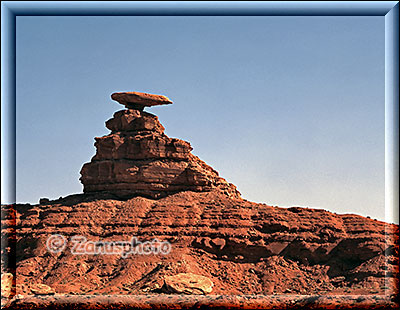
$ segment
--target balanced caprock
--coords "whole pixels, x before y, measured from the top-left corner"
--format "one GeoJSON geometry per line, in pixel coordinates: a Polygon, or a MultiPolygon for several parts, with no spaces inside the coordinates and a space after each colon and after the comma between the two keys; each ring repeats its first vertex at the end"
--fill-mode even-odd
{"type": "Polygon", "coordinates": [[[149,107],[158,105],[173,104],[166,96],[134,92],[120,92],[112,94],[111,98],[124,105],[127,109],[116,112],[112,118],[106,122],[106,127],[111,130],[110,134],[97,138],[95,144],[97,151],[91,162],[84,165],[81,171],[81,181],[84,186],[84,193],[94,193],[99,192],[112,194],[120,198],[131,198],[137,196],[156,198],[164,197],[169,194],[187,190],[200,192],[207,191],[217,188],[229,196],[239,197],[240,195],[235,186],[219,176],[217,171],[191,153],[192,149],[190,143],[179,139],[168,137],[164,132],[164,128],[160,123],[157,116],[143,111],[144,107],[149,107]]]}

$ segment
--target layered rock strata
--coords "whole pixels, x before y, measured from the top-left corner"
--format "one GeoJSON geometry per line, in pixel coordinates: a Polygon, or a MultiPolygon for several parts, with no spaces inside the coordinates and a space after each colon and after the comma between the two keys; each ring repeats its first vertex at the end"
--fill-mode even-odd
{"type": "MultiPolygon", "coordinates": [[[[112,94],[112,98],[117,98],[130,108],[116,112],[112,118],[106,122],[106,126],[112,132],[105,136],[95,138],[96,155],[82,167],[80,179],[84,186],[84,193],[109,193],[121,198],[131,198],[137,196],[153,198],[158,198],[182,191],[190,191],[203,192],[218,188],[228,196],[241,197],[234,185],[227,182],[219,176],[218,172],[197,157],[191,154],[192,148],[189,142],[167,136],[164,132],[164,128],[160,123],[157,116],[135,108],[131,108],[130,97],[112,94]]],[[[152,97],[149,95],[142,100],[149,106],[152,97]]],[[[153,104],[162,104],[157,96],[153,104]]]]}
{"type": "Polygon", "coordinates": [[[239,295],[268,295],[275,294],[344,296],[343,302],[350,295],[395,296],[398,291],[398,226],[351,214],[341,215],[322,210],[296,207],[280,208],[227,197],[216,189],[209,192],[180,192],[157,200],[137,197],[125,201],[109,199],[91,199],[86,195],[71,196],[43,205],[27,205],[3,206],[2,233],[3,239],[16,226],[15,244],[10,249],[16,252],[16,293],[26,295],[32,293],[38,283],[44,284],[52,288],[56,294],[101,294],[132,295],[174,293],[181,287],[187,294],[188,277],[181,274],[191,274],[194,288],[190,294],[239,295]],[[124,241],[136,236],[141,242],[154,240],[167,241],[172,245],[169,254],[133,254],[123,258],[119,255],[77,255],[70,253],[73,245],[70,239],[75,236],[83,236],[91,241],[124,241]],[[49,253],[47,239],[54,234],[59,234],[68,239],[67,247],[63,252],[49,253]],[[16,221],[6,215],[15,213],[16,221]]]}

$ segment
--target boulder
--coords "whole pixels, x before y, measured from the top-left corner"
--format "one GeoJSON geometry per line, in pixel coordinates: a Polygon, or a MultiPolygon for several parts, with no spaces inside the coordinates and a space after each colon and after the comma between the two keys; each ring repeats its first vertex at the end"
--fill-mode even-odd
{"type": "Polygon", "coordinates": [[[51,287],[45,284],[41,284],[40,283],[33,285],[31,288],[31,292],[36,295],[52,295],[56,292],[51,287]]]}
{"type": "Polygon", "coordinates": [[[176,294],[194,294],[198,295],[212,293],[213,282],[207,277],[191,273],[180,273],[175,275],[169,276],[164,277],[164,284],[162,290],[165,292],[176,294]]]}

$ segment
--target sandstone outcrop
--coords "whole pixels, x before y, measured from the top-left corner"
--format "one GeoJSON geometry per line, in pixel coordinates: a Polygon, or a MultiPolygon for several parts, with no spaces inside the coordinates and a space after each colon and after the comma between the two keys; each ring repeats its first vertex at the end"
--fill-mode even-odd
{"type": "MultiPolygon", "coordinates": [[[[219,176],[218,172],[197,157],[191,154],[192,148],[189,142],[167,136],[164,132],[164,128],[155,115],[133,108],[129,108],[115,113],[112,119],[106,121],[106,127],[111,130],[111,134],[101,137],[95,138],[96,154],[91,161],[82,167],[80,179],[84,186],[84,193],[108,193],[120,198],[131,198],[137,196],[153,198],[158,198],[182,191],[195,191],[199,192],[208,191],[217,188],[227,195],[234,197],[240,197],[239,193],[235,186],[219,176]]],[[[164,101],[152,99],[156,95],[143,94],[142,97],[147,98],[145,102],[149,107],[153,101],[157,104],[164,101]]],[[[119,100],[133,100],[124,93],[122,97],[118,97],[119,100]]]]}

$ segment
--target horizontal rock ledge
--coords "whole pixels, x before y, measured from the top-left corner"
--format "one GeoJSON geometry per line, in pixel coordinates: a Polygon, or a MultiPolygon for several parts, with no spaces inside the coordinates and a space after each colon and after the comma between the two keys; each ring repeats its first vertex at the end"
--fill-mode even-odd
{"type": "Polygon", "coordinates": [[[165,96],[145,93],[139,92],[119,92],[111,94],[111,98],[114,100],[124,105],[129,109],[133,109],[141,111],[145,107],[149,107],[159,105],[164,105],[173,103],[170,99],[165,96]]]}

